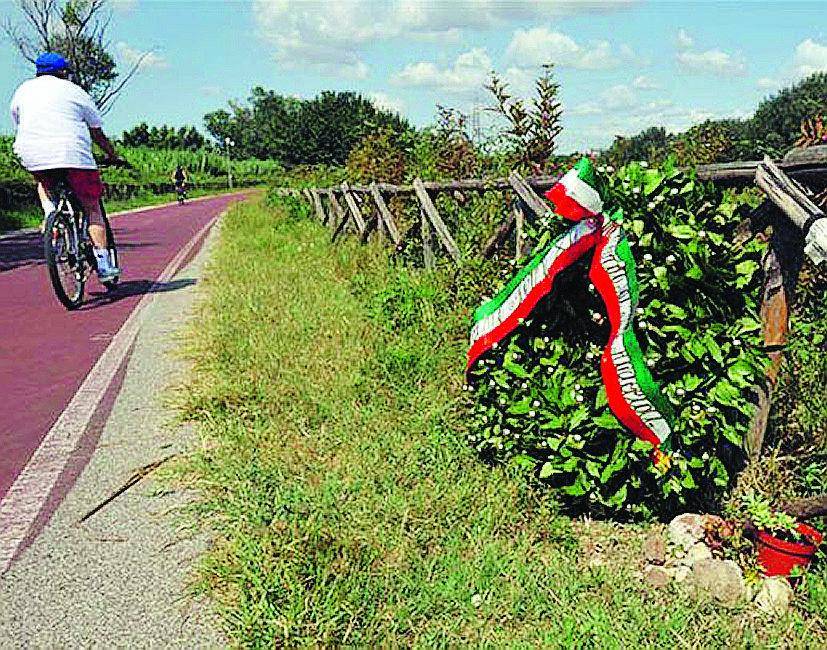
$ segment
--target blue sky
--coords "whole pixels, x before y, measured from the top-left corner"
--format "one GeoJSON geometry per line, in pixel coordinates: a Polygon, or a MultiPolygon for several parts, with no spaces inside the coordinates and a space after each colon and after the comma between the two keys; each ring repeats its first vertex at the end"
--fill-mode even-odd
{"type": "MultiPolygon", "coordinates": [[[[827,70],[827,2],[782,2],[626,0],[538,1],[458,0],[338,1],[328,2],[277,0],[115,0],[111,33],[114,48],[124,65],[141,52],[152,51],[143,70],[106,117],[107,129],[114,134],[138,122],[200,125],[203,114],[234,100],[243,100],[255,84],[289,95],[308,97],[324,89],[357,90],[402,113],[419,126],[432,122],[436,102],[466,110],[489,101],[482,86],[490,69],[497,69],[518,93],[530,94],[532,81],[544,62],[555,61],[562,92],[566,128],[560,142],[562,150],[606,146],[615,134],[631,134],[656,123],[677,131],[709,117],[748,116],[759,100],[815,70],[827,70]]],[[[0,43],[0,95],[7,100],[29,72],[7,42],[0,43]]],[[[12,0],[0,0],[0,18],[16,14],[12,0]]],[[[6,110],[0,116],[0,133],[12,130],[6,110]]]]}

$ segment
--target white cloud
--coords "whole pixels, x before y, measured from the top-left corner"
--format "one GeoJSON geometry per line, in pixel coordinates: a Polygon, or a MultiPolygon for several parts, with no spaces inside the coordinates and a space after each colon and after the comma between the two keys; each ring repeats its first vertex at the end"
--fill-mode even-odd
{"type": "Polygon", "coordinates": [[[400,99],[389,95],[383,92],[373,92],[368,94],[369,99],[379,108],[399,114],[403,114],[405,110],[404,102],[400,99]]]}
{"type": "Polygon", "coordinates": [[[689,73],[707,74],[724,77],[743,76],[747,70],[746,61],[739,55],[733,55],[716,48],[701,52],[686,50],[677,53],[676,59],[680,67],[689,73]]]}
{"type": "Polygon", "coordinates": [[[201,93],[206,96],[213,97],[221,96],[224,92],[223,87],[218,85],[205,85],[200,88],[201,93]]]}
{"type": "Polygon", "coordinates": [[[643,75],[635,77],[632,83],[633,87],[639,90],[646,91],[658,90],[661,87],[648,77],[643,75]]]}
{"type": "Polygon", "coordinates": [[[432,62],[423,61],[407,65],[405,68],[391,77],[391,82],[397,85],[434,88],[454,94],[463,94],[480,89],[485,82],[492,68],[492,61],[484,48],[475,48],[459,55],[453,63],[449,66],[441,68],[432,62]]]}
{"type": "Polygon", "coordinates": [[[543,27],[536,27],[528,29],[519,29],[515,31],[506,50],[506,56],[516,64],[525,67],[542,65],[548,63],[553,63],[558,66],[582,69],[606,69],[618,67],[625,60],[633,58],[634,54],[629,46],[623,46],[616,52],[610,43],[604,40],[594,42],[587,45],[580,44],[566,34],[543,27]]]}
{"type": "Polygon", "coordinates": [[[683,28],[679,29],[676,39],[678,47],[682,49],[688,49],[694,45],[694,40],[683,28]]]}
{"type": "Polygon", "coordinates": [[[369,0],[340,0],[334,3],[317,0],[294,2],[287,0],[253,0],[252,11],[260,36],[274,47],[276,60],[284,65],[296,68],[309,67],[325,73],[362,77],[368,73],[361,51],[376,42],[401,38],[450,40],[458,41],[463,30],[489,29],[518,21],[546,19],[557,16],[610,11],[630,6],[636,0],[455,0],[451,2],[437,2],[433,0],[392,0],[380,3],[369,0]]]}
{"type": "Polygon", "coordinates": [[[769,77],[760,77],[756,82],[757,86],[762,89],[769,89],[776,88],[779,84],[777,80],[769,77]]]}
{"type": "Polygon", "coordinates": [[[136,49],[121,41],[116,44],[115,48],[119,56],[130,66],[140,63],[139,70],[160,69],[169,68],[169,64],[163,56],[151,51],[141,51],[136,49]]]}
{"type": "Polygon", "coordinates": [[[827,45],[821,44],[816,42],[809,37],[797,45],[794,56],[794,74],[798,77],[804,77],[816,72],[823,71],[827,71],[827,45]]]}

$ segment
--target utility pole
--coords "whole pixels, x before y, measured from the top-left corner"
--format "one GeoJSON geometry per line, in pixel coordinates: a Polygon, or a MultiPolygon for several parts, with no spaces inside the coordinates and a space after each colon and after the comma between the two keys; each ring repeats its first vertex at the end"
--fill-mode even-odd
{"type": "Polygon", "coordinates": [[[231,165],[231,161],[230,148],[235,146],[235,142],[229,137],[225,137],[224,143],[225,142],[227,161],[227,166],[228,188],[231,189],[233,188],[232,176],[231,165]]]}

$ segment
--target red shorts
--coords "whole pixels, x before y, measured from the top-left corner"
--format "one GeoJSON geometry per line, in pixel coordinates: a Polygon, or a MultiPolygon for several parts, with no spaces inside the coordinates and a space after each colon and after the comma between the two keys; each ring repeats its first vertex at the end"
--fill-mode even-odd
{"type": "Polygon", "coordinates": [[[47,191],[51,191],[58,181],[65,177],[70,187],[80,202],[85,205],[96,204],[100,201],[103,195],[104,187],[98,170],[70,168],[66,169],[59,169],[43,170],[32,172],[35,180],[42,184],[47,191]]]}

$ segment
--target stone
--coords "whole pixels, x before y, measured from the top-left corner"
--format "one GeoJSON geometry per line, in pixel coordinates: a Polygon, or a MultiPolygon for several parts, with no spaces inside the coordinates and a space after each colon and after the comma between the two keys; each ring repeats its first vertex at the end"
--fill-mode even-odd
{"type": "Polygon", "coordinates": [[[746,594],[746,588],[742,572],[734,561],[711,558],[697,561],[692,567],[688,583],[698,595],[706,595],[727,606],[735,605],[744,599],[746,594]]]}
{"type": "Polygon", "coordinates": [[[672,579],[672,576],[669,570],[661,566],[653,565],[647,565],[644,569],[644,580],[649,586],[660,589],[666,587],[672,579]]]}
{"type": "Polygon", "coordinates": [[[772,616],[782,616],[789,610],[794,594],[793,590],[786,578],[779,576],[765,579],[754,601],[755,606],[761,611],[772,616]]]}
{"type": "Polygon", "coordinates": [[[702,542],[698,542],[689,548],[683,560],[684,564],[690,567],[694,565],[698,561],[712,558],[712,551],[702,542]]]}
{"type": "Polygon", "coordinates": [[[666,543],[663,536],[660,532],[653,531],[648,534],[643,543],[643,552],[645,561],[651,564],[662,565],[666,562],[666,543]]]}
{"type": "Polygon", "coordinates": [[[692,513],[685,513],[675,517],[669,524],[668,529],[669,541],[680,549],[687,550],[696,543],[700,541],[704,538],[705,533],[703,515],[692,513]]]}
{"type": "Polygon", "coordinates": [[[673,577],[676,583],[683,583],[687,579],[691,573],[691,568],[687,566],[679,566],[674,569],[674,573],[673,577]]]}

